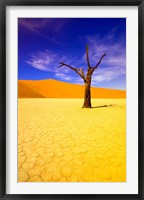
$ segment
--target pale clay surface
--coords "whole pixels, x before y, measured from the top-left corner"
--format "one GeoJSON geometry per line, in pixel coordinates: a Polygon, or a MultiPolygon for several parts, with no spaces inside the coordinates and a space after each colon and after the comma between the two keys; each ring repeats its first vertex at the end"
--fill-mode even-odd
{"type": "Polygon", "coordinates": [[[113,105],[106,107],[100,107],[89,109],[82,109],[83,99],[19,99],[18,102],[18,181],[21,182],[126,182],[126,99],[92,99],[92,105],[94,106],[113,105]]]}

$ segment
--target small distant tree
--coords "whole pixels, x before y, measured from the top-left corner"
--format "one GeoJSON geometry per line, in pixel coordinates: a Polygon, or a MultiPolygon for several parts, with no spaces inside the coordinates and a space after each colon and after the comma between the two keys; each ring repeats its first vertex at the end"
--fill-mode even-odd
{"type": "Polygon", "coordinates": [[[101,62],[102,60],[106,55],[106,53],[103,54],[100,59],[98,63],[93,67],[90,65],[89,57],[89,53],[88,51],[89,49],[87,45],[86,48],[86,53],[87,67],[87,71],[85,76],[84,72],[82,68],[75,68],[65,63],[61,62],[59,64],[61,65],[57,67],[61,67],[64,66],[69,68],[76,72],[83,80],[85,85],[84,99],[83,108],[91,108],[91,81],[93,72],[95,71],[101,62]]]}

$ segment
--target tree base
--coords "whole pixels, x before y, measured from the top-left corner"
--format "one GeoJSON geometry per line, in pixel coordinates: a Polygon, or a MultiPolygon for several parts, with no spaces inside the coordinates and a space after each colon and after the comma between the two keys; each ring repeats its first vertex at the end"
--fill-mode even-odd
{"type": "Polygon", "coordinates": [[[81,107],[84,108],[91,108],[91,104],[86,104],[85,106],[85,104],[81,107]]]}
{"type": "Polygon", "coordinates": [[[82,108],[90,108],[92,107],[87,107],[83,106],[82,108]]]}
{"type": "Polygon", "coordinates": [[[85,91],[84,98],[83,107],[81,108],[91,108],[91,92],[90,88],[91,87],[89,82],[89,85],[87,82],[85,85],[85,91]]]}

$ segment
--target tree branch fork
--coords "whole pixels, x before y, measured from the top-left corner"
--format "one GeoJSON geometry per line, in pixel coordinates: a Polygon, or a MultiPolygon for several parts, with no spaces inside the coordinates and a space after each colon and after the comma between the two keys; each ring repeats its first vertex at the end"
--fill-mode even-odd
{"type": "Polygon", "coordinates": [[[86,56],[88,68],[87,71],[87,73],[86,77],[83,70],[83,68],[76,68],[69,65],[63,62],[58,63],[61,64],[57,67],[59,68],[64,66],[69,68],[76,72],[84,81],[86,83],[88,83],[87,75],[89,74],[90,75],[94,74],[93,73],[97,68],[100,64],[102,60],[106,55],[106,53],[103,54],[96,65],[93,67],[90,65],[89,59],[88,46],[86,46],[86,56]]]}

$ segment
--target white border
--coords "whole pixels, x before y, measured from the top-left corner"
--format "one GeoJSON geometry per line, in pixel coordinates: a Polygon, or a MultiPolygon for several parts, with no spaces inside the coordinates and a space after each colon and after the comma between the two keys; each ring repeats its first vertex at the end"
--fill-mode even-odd
{"type": "Polygon", "coordinates": [[[77,7],[73,6],[69,7],[63,6],[59,7],[55,6],[23,7],[25,6],[13,7],[8,6],[6,10],[6,19],[7,43],[6,47],[7,51],[7,64],[6,69],[7,83],[7,131],[6,136],[7,154],[6,183],[7,181],[6,190],[6,194],[138,194],[138,6],[124,7],[103,7],[90,6],[88,7],[77,7]],[[18,60],[17,53],[17,39],[18,35],[17,26],[17,17],[89,17],[122,17],[127,18],[127,182],[125,183],[17,183],[17,111],[17,68],[18,70],[17,61],[18,60]]]}

